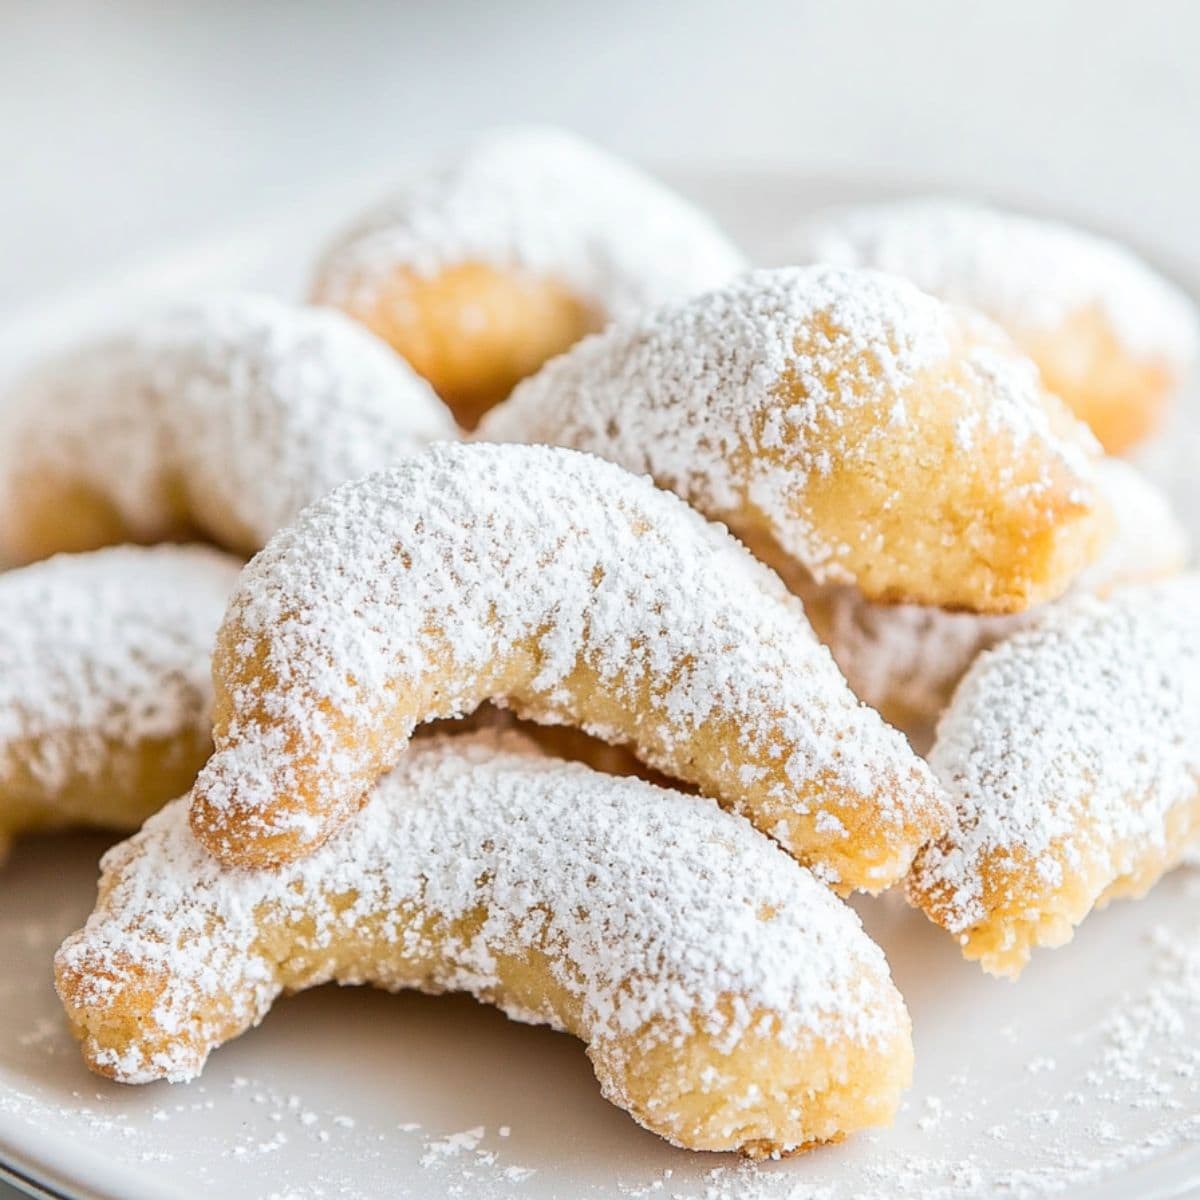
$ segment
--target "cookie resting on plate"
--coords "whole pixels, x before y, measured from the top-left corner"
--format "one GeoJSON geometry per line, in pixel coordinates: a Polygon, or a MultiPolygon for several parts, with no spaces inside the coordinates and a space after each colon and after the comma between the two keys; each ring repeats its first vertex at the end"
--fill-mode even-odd
{"type": "Polygon", "coordinates": [[[1038,946],[1062,946],[1092,909],[1117,897],[1143,895],[1200,837],[1200,575],[1189,573],[1159,584],[1124,589],[1106,601],[1086,595],[1047,611],[1036,625],[983,654],[965,675],[940,723],[930,761],[955,805],[954,824],[919,855],[909,882],[910,899],[960,941],[964,954],[995,974],[1016,976],[1038,946]]]}
{"type": "Polygon", "coordinates": [[[604,1095],[649,1129],[683,1147],[761,1155],[795,1151],[891,1120],[912,1072],[910,1020],[883,958],[850,908],[749,824],[703,800],[544,757],[524,738],[486,733],[419,740],[337,833],[308,859],[276,869],[224,868],[194,839],[183,799],[151,819],[139,834],[106,854],[96,911],[57,953],[57,987],[92,1069],[124,1082],[194,1078],[212,1050],[261,1021],[278,997],[332,980],[430,992],[469,991],[519,1020],[567,1030],[584,1040],[604,1095]]]}
{"type": "Polygon", "coordinates": [[[17,382],[0,407],[0,553],[15,563],[127,541],[205,540],[248,557],[304,506],[339,484],[417,452],[432,441],[458,436],[451,415],[426,384],[389,348],[339,312],[292,305],[264,296],[236,294],[198,300],[143,319],[128,330],[53,357],[17,382]]]}
{"type": "Polygon", "coordinates": [[[204,546],[112,547],[79,555],[64,555],[0,574],[0,846],[18,834],[67,827],[131,830],[168,800],[189,788],[212,749],[212,689],[210,661],[215,634],[240,571],[240,560],[204,546]]]}

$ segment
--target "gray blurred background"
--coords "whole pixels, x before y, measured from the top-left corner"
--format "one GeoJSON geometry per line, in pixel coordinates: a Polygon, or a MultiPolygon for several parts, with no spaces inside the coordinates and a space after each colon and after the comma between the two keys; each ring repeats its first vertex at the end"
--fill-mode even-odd
{"type": "Polygon", "coordinates": [[[152,3],[133,0],[0,0],[0,157],[7,181],[0,193],[0,313],[186,239],[273,211],[332,179],[371,173],[488,123],[529,119],[559,121],[651,163],[793,168],[804,173],[950,185],[1061,211],[1199,263],[1200,4],[1187,0],[885,0],[718,2],[714,0],[510,0],[429,2],[152,3]]]}

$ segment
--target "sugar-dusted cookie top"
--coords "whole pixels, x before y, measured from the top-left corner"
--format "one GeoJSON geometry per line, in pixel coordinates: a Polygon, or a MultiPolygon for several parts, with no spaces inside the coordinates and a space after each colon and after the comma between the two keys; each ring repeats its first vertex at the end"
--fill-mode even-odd
{"type": "Polygon", "coordinates": [[[312,297],[350,313],[397,349],[446,401],[463,427],[471,428],[524,377],[584,336],[616,318],[721,284],[746,267],[744,257],[707,215],[640,170],[561,130],[526,128],[497,131],[476,140],[445,166],[414,175],[395,194],[359,219],[324,251],[315,271],[312,297]]]}
{"type": "Polygon", "coordinates": [[[1053,221],[1034,218],[950,198],[920,198],[836,209],[807,221],[784,246],[788,260],[874,268],[906,277],[929,293],[983,312],[1003,326],[1037,363],[1047,383],[1094,431],[1110,453],[1126,450],[1158,426],[1166,405],[1194,365],[1200,345],[1200,315],[1191,299],[1124,247],[1108,239],[1053,221]]]}
{"type": "Polygon", "coordinates": [[[632,744],[643,760],[741,810],[840,887],[881,889],[904,873],[913,851],[939,827],[942,801],[926,770],[899,735],[853,697],[792,595],[729,534],[647,480],[591,455],[558,448],[445,443],[390,469],[345,485],[305,511],[247,567],[220,633],[215,658],[218,750],[194,790],[193,816],[203,841],[226,860],[255,863],[305,853],[348,816],[378,774],[396,762],[416,724],[473,711],[484,700],[500,698],[537,721],[578,725],[606,740],[632,744]]]}
{"type": "Polygon", "coordinates": [[[1200,826],[1200,742],[1200,576],[1189,574],[1155,585],[1122,589],[1106,601],[1085,595],[1048,609],[1032,629],[1018,633],[978,659],[961,682],[940,725],[930,761],[957,811],[949,830],[920,855],[912,879],[913,896],[937,922],[962,937],[970,952],[992,970],[1017,972],[1034,944],[1060,944],[1093,905],[1107,895],[1144,888],[1179,857],[1200,826]]]}
{"type": "Polygon", "coordinates": [[[431,440],[457,436],[449,413],[424,382],[388,347],[341,314],[254,295],[227,295],[187,303],[140,321],[124,333],[48,361],[16,386],[0,410],[0,536],[4,550],[19,561],[126,540],[146,542],[192,535],[250,554],[308,503],[338,484],[415,452],[431,440]]]}
{"type": "Polygon", "coordinates": [[[1043,386],[1034,367],[994,325],[934,299],[904,280],[870,271],[814,267],[755,271],[715,290],[610,328],[549,363],[484,420],[479,435],[486,440],[544,442],[592,451],[656,480],[731,529],[770,563],[798,562],[821,581],[856,583],[870,598],[1007,612],[1059,594],[1102,547],[1108,526],[1094,478],[1095,440],[1043,386]]]}
{"type": "Polygon", "coordinates": [[[645,173],[564,130],[529,127],[499,130],[478,139],[445,166],[420,174],[364,215],[327,250],[318,270],[320,293],[328,302],[353,307],[366,301],[401,268],[427,278],[467,262],[555,279],[610,319],[720,284],[746,266],[744,257],[706,214],[645,173]]]}

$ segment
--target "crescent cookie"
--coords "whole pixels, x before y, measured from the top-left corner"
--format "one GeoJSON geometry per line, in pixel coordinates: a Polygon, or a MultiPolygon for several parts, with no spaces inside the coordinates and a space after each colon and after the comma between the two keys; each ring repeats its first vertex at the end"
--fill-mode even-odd
{"type": "MultiPolygon", "coordinates": [[[[854,587],[817,585],[800,572],[786,582],[801,599],[817,634],[828,647],[854,692],[912,738],[923,741],[948,703],[958,681],[979,653],[1039,619],[1043,607],[1005,616],[983,616],[915,605],[879,605],[866,600],[854,587]]],[[[1121,459],[1107,458],[1099,464],[1098,482],[1116,518],[1116,534],[1103,555],[1077,577],[1071,591],[1107,594],[1119,586],[1164,578],[1183,570],[1189,554],[1189,539],[1163,491],[1121,459]]]]}
{"type": "Polygon", "coordinates": [[[79,555],[62,556],[0,575],[0,844],[17,833],[76,825],[131,830],[165,802],[190,787],[211,749],[212,693],[210,659],[214,637],[240,568],[240,561],[202,546],[164,546],[155,548],[117,547],[79,555]]]}
{"type": "Polygon", "coordinates": [[[746,823],[697,798],[543,758],[522,738],[478,734],[424,739],[373,790],[365,806],[310,859],[277,870],[224,868],[194,840],[181,799],[104,857],[97,909],[56,955],[57,988],[91,1069],[126,1083],[195,1078],[213,1049],[261,1021],[277,997],[332,981],[429,992],[468,991],[520,1021],[566,1030],[584,1040],[604,1095],[647,1128],[681,1147],[762,1155],[793,1151],[891,1120],[912,1072],[910,1021],[881,951],[868,939],[853,911],[746,823]]]}
{"type": "Polygon", "coordinates": [[[1037,946],[1062,946],[1091,909],[1117,897],[1141,895],[1180,858],[1200,833],[1200,577],[1188,574],[1157,585],[1124,589],[1106,601],[1086,596],[1048,610],[1035,628],[1019,633],[980,657],[965,676],[941,722],[930,761],[957,808],[954,824],[919,855],[909,882],[910,899],[959,940],[966,955],[994,974],[1016,976],[1037,946]]]}
{"type": "Polygon", "coordinates": [[[144,321],[129,332],[86,346],[31,373],[0,406],[0,553],[16,563],[126,541],[145,543],[199,538],[249,556],[305,505],[338,484],[416,452],[431,440],[457,436],[451,416],[425,383],[391,350],[340,313],[292,306],[261,296],[233,295],[189,304],[144,321]]]}
{"type": "Polygon", "coordinates": [[[943,828],[945,800],[902,737],[853,697],[793,596],[723,530],[708,523],[676,497],[591,455],[544,447],[445,444],[376,475],[345,485],[308,509],[248,566],[228,609],[214,655],[216,750],[193,791],[192,822],[199,839],[227,864],[285,863],[312,851],[356,809],[377,777],[401,758],[416,725],[468,713],[497,696],[540,724],[574,724],[607,741],[630,744],[641,760],[742,812],[841,890],[881,890],[904,875],[917,848],[943,828]]]}
{"type": "Polygon", "coordinates": [[[480,427],[485,440],[556,443],[595,452],[674,490],[711,519],[723,521],[762,558],[786,572],[800,565],[820,582],[853,583],[874,601],[923,603],[983,612],[1017,611],[1062,593],[1074,575],[1102,550],[1108,521],[1094,479],[1095,439],[1041,385],[1035,369],[994,326],[928,297],[905,281],[876,273],[819,267],[754,272],[717,291],[663,309],[586,340],[527,380],[480,427]]]}
{"type": "Polygon", "coordinates": [[[1124,451],[1157,429],[1169,401],[1195,365],[1199,326],[1193,302],[1121,245],[1064,225],[950,199],[929,198],[838,209],[810,222],[792,238],[788,251],[799,260],[875,268],[904,276],[929,293],[977,309],[998,321],[1036,362],[1046,382],[1094,431],[1108,452],[1124,451]]]}
{"type": "Polygon", "coordinates": [[[313,286],[314,299],[348,311],[395,347],[435,388],[469,429],[524,376],[611,318],[715,286],[746,267],[743,256],[706,216],[657,181],[563,131],[533,128],[496,132],[479,140],[454,163],[415,178],[406,188],[363,216],[323,254],[313,286]]]}

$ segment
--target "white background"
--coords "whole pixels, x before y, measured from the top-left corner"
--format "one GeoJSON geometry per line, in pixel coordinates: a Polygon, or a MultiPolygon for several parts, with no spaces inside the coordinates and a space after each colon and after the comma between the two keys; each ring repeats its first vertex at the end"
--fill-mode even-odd
{"type": "Polygon", "coordinates": [[[0,315],[12,306],[200,233],[216,232],[333,180],[381,170],[487,123],[528,119],[559,121],[650,162],[782,166],[810,172],[941,183],[1057,209],[1200,263],[1200,4],[1190,0],[869,0],[718,3],[713,0],[434,0],[430,3],[336,2],[0,0],[0,315]]]}
{"type": "Polygon", "coordinates": [[[531,0],[317,3],[0,0],[0,314],[200,234],[219,232],[343,178],[377,174],[485,124],[529,119],[558,121],[651,163],[793,168],[807,173],[946,185],[1063,211],[1200,268],[1200,4],[1187,0],[781,0],[725,4],[709,0],[531,0]]]}

